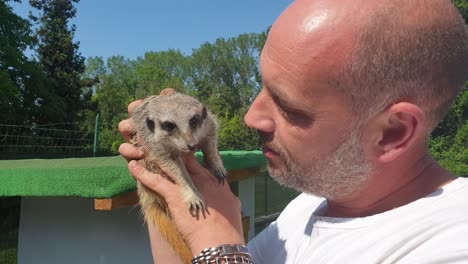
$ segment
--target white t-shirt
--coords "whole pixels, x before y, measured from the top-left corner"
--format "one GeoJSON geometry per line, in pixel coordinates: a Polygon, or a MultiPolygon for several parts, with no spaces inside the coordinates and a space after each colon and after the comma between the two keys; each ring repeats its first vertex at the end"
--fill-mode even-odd
{"type": "Polygon", "coordinates": [[[442,188],[427,196],[404,206],[383,213],[361,218],[349,218],[321,217],[313,214],[326,204],[325,199],[306,194],[301,194],[288,205],[275,222],[271,224],[248,244],[255,264],[276,264],[293,263],[297,264],[342,263],[451,263],[468,263],[468,178],[460,178],[453,181],[442,188]]]}

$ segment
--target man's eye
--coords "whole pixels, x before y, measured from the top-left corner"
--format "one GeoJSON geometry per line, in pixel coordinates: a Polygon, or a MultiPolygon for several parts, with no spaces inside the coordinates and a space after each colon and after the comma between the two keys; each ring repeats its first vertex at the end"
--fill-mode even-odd
{"type": "Polygon", "coordinates": [[[284,118],[288,119],[290,118],[292,114],[286,109],[281,105],[279,104],[277,104],[277,108],[279,112],[284,118]]]}
{"type": "Polygon", "coordinates": [[[285,110],[280,107],[278,107],[278,111],[282,117],[286,118],[285,119],[289,120],[289,118],[288,114],[285,110]]]}
{"type": "Polygon", "coordinates": [[[305,127],[310,126],[313,122],[313,118],[310,117],[303,113],[287,109],[278,104],[277,107],[280,114],[286,121],[294,125],[305,127]]]}

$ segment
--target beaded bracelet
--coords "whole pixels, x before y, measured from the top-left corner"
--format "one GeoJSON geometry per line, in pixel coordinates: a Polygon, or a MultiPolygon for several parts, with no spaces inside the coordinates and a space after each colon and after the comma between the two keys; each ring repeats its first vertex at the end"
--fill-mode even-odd
{"type": "Polygon", "coordinates": [[[253,264],[252,256],[251,256],[247,247],[243,245],[237,244],[225,244],[217,247],[209,248],[205,248],[199,255],[192,258],[191,264],[225,264],[236,263],[253,264]]]}

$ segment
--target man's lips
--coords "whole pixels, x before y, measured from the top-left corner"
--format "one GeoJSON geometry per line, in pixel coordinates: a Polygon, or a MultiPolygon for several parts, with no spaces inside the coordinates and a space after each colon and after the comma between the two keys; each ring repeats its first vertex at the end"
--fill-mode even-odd
{"type": "Polygon", "coordinates": [[[267,158],[272,158],[278,156],[278,154],[270,148],[266,146],[263,146],[262,149],[263,155],[267,158]]]}

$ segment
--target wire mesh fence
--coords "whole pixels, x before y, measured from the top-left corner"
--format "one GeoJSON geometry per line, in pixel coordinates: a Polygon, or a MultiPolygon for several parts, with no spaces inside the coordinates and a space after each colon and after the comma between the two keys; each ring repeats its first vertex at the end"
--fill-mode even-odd
{"type": "Polygon", "coordinates": [[[270,177],[267,172],[265,172],[255,178],[255,231],[257,235],[260,232],[273,221],[278,217],[280,212],[284,209],[289,202],[299,195],[300,192],[281,186],[270,177]]]}
{"type": "Polygon", "coordinates": [[[0,124],[0,159],[40,158],[56,158],[93,156],[94,131],[84,131],[73,129],[74,124],[52,124],[44,126],[31,125],[31,126],[18,125],[0,124]]]}

